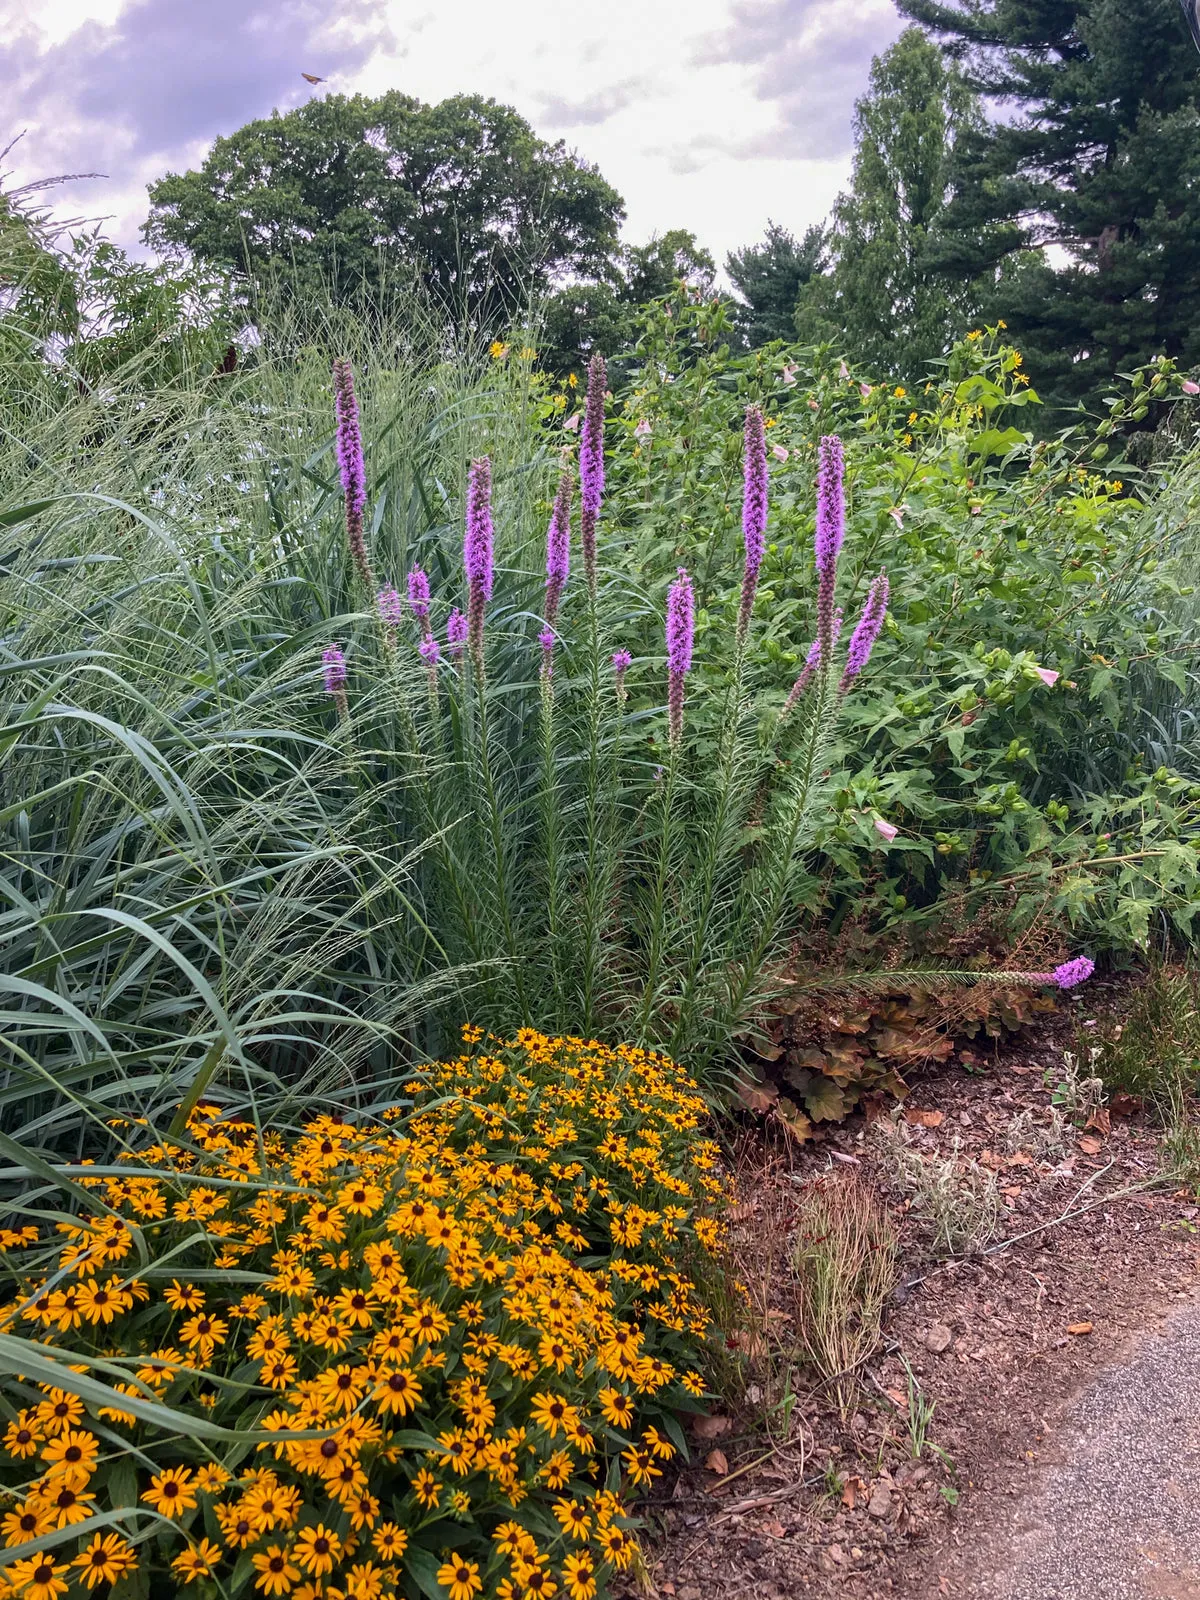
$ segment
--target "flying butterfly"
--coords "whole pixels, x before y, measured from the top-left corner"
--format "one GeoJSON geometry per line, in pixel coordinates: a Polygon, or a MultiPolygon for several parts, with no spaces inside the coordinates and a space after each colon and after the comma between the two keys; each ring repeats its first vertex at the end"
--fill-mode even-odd
{"type": "Polygon", "coordinates": [[[313,75],[302,71],[301,75],[308,83],[316,85],[325,82],[325,78],[313,75]]]}

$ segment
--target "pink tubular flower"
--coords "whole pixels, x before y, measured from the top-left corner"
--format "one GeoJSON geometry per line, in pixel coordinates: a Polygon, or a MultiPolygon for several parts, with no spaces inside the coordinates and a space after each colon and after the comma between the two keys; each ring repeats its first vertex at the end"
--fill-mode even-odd
{"type": "Polygon", "coordinates": [[[494,534],[491,511],[491,464],[489,458],[483,457],[472,462],[470,470],[464,542],[464,565],[468,586],[468,635],[471,651],[479,664],[482,660],[484,610],[493,588],[494,534]]]}
{"type": "Polygon", "coordinates": [[[1035,669],[1042,683],[1048,687],[1052,687],[1059,679],[1060,673],[1056,671],[1039,667],[1035,669]]]}
{"type": "Polygon", "coordinates": [[[790,453],[786,447],[777,444],[772,447],[772,455],[782,463],[786,462],[789,458],[790,453]]]}
{"type": "Polygon", "coordinates": [[[745,563],[736,639],[741,644],[748,629],[762,561],[766,545],[766,530],[768,515],[768,476],[764,422],[762,411],[758,406],[752,405],[746,408],[744,427],[744,465],[743,528],[745,563]]]}
{"type": "Polygon", "coordinates": [[[587,389],[580,447],[580,477],[581,499],[580,529],[586,582],[594,594],[596,582],[596,530],[603,497],[605,479],[604,456],[605,396],[607,382],[607,371],[604,357],[596,351],[589,362],[587,389]]]}
{"type": "Polygon", "coordinates": [[[885,621],[889,595],[889,587],[886,572],[880,572],[871,585],[858,623],[852,635],[841,680],[838,687],[839,696],[845,694],[853,681],[864,669],[885,621]]]}
{"type": "Polygon", "coordinates": [[[351,364],[348,360],[339,358],[332,363],[336,421],[336,451],[345,503],[345,522],[349,547],[358,572],[370,592],[376,589],[365,544],[363,514],[366,501],[366,477],[358,407],[351,364]]]}
{"type": "Polygon", "coordinates": [[[1181,386],[1184,393],[1190,395],[1195,395],[1200,394],[1200,383],[1190,379],[1184,379],[1181,386]]]}
{"type": "Polygon", "coordinates": [[[407,582],[408,602],[411,610],[421,625],[423,636],[429,637],[430,587],[429,580],[425,572],[419,568],[414,568],[409,573],[407,582]]]}
{"type": "Polygon", "coordinates": [[[377,596],[377,605],[380,618],[390,628],[397,628],[402,618],[402,604],[400,595],[393,585],[380,590],[377,596]]]}
{"type": "Polygon", "coordinates": [[[832,654],[832,625],[838,556],[843,542],[845,517],[844,496],[844,455],[842,442],[837,435],[822,437],[819,445],[816,519],[814,549],[818,577],[817,622],[818,659],[822,665],[827,664],[832,654]]]}
{"type": "Polygon", "coordinates": [[[468,636],[469,626],[467,617],[457,607],[452,610],[447,622],[447,646],[450,657],[458,659],[462,657],[464,645],[468,636]]]}
{"type": "Polygon", "coordinates": [[[874,829],[886,842],[890,843],[897,837],[898,829],[893,825],[881,818],[876,817],[873,822],[874,829]]]}
{"type": "Polygon", "coordinates": [[[681,567],[677,571],[677,580],[671,585],[668,595],[666,625],[666,645],[669,682],[668,705],[668,728],[670,744],[677,747],[682,738],[683,716],[684,680],[691,667],[694,639],[694,595],[687,570],[681,567]]]}
{"type": "Polygon", "coordinates": [[[547,533],[545,595],[545,614],[547,623],[552,626],[556,619],[560,600],[568,579],[570,567],[570,520],[572,485],[572,475],[569,467],[564,461],[547,533]]]}

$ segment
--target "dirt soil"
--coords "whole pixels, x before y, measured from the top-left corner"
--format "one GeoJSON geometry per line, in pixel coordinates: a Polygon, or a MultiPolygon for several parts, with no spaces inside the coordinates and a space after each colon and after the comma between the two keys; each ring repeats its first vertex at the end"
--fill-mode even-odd
{"type": "Polygon", "coordinates": [[[651,1593],[685,1599],[894,1596],[912,1600],[977,1592],[972,1579],[1005,1561],[1016,1505],[1052,1475],[1070,1407],[1106,1368],[1129,1357],[1139,1338],[1200,1293],[1200,1213],[1190,1192],[1146,1185],[1160,1171],[1159,1137],[1134,1105],[1120,1104],[1046,1149],[1054,1122],[1043,1077],[1097,1006],[1119,1006],[1119,993],[1094,985],[1048,1027],[996,1050],[913,1079],[904,1122],[916,1151],[971,1161],[995,1173],[1005,1209],[1001,1250],[946,1265],[930,1259],[926,1228],[905,1207],[880,1156],[878,1132],[859,1116],[801,1147],[750,1133],[740,1153],[732,1255],[748,1289],[748,1311],[730,1336],[730,1395],[697,1424],[692,1463],[645,1505],[653,1530],[645,1542],[651,1593]],[[901,1212],[901,1271],[884,1319],[883,1342],[842,1397],[802,1365],[795,1349],[789,1246],[804,1185],[828,1172],[853,1172],[876,1184],[901,1212]]]}

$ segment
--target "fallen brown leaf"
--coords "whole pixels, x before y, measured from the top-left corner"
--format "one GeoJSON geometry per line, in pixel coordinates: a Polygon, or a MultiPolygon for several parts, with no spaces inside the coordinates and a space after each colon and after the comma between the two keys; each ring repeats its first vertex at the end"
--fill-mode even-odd
{"type": "Polygon", "coordinates": [[[843,1504],[849,1509],[853,1510],[859,1497],[866,1492],[866,1485],[861,1478],[855,1476],[847,1479],[843,1487],[841,1499],[843,1504]]]}
{"type": "Polygon", "coordinates": [[[729,1416],[719,1415],[699,1416],[694,1419],[692,1426],[693,1433],[699,1440],[713,1440],[722,1436],[732,1429],[732,1421],[729,1416]]]}
{"type": "Polygon", "coordinates": [[[1092,1128],[1102,1135],[1107,1135],[1111,1130],[1111,1118],[1109,1108],[1102,1107],[1095,1110],[1089,1117],[1085,1125],[1088,1128],[1092,1128]]]}
{"type": "Polygon", "coordinates": [[[941,1125],[944,1120],[944,1115],[942,1111],[929,1110],[906,1106],[903,1113],[904,1119],[908,1124],[930,1128],[935,1128],[941,1125]]]}
{"type": "Polygon", "coordinates": [[[705,1466],[707,1470],[719,1476],[724,1476],[728,1474],[729,1470],[728,1460],[723,1451],[718,1448],[710,1452],[705,1459],[705,1466]]]}
{"type": "Polygon", "coordinates": [[[1080,1138],[1078,1142],[1079,1148],[1085,1155],[1097,1155],[1102,1151],[1103,1143],[1101,1139],[1086,1136],[1080,1138]]]}
{"type": "Polygon", "coordinates": [[[1070,1335],[1077,1336],[1085,1336],[1090,1335],[1093,1331],[1093,1323],[1089,1320],[1068,1325],[1067,1331],[1070,1335]]]}

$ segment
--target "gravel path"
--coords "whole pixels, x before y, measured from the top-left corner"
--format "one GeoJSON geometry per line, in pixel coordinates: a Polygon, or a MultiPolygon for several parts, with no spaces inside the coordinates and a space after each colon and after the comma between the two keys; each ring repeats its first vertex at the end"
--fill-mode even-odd
{"type": "Polygon", "coordinates": [[[1132,1360],[1105,1373],[1077,1402],[1062,1440],[1063,1462],[1047,1468],[1040,1489],[1014,1512],[1009,1560],[1002,1560],[976,1592],[1007,1600],[1200,1600],[1200,1307],[1193,1305],[1179,1312],[1135,1350],[1132,1360]]]}

